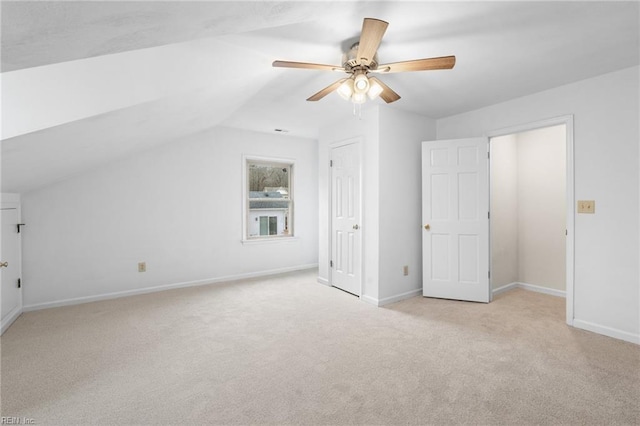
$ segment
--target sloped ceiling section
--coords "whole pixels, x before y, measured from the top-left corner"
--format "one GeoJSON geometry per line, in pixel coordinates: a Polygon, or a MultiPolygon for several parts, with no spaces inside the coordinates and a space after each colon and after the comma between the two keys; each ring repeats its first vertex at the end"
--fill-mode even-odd
{"type": "Polygon", "coordinates": [[[3,192],[25,192],[84,172],[100,165],[217,125],[239,108],[279,74],[271,68],[272,59],[254,49],[233,45],[221,40],[218,36],[304,22],[332,12],[333,3],[243,2],[1,2],[2,34],[2,127],[1,186],[3,192]]]}
{"type": "Polygon", "coordinates": [[[146,1],[133,2],[111,1],[2,1],[1,6],[2,171],[0,184],[3,192],[25,192],[86,171],[105,163],[220,124],[266,132],[285,127],[295,136],[317,137],[318,127],[352,115],[353,106],[333,94],[318,102],[305,102],[307,97],[341,77],[341,74],[305,70],[275,69],[270,66],[274,58],[340,65],[342,52],[358,39],[363,17],[375,17],[391,22],[378,52],[382,63],[454,54],[458,58],[454,70],[384,75],[380,77],[403,97],[391,106],[435,118],[444,117],[638,64],[639,60],[639,4],[635,2],[376,2],[146,1]]]}
{"type": "Polygon", "coordinates": [[[52,64],[153,47],[228,34],[238,33],[308,21],[331,12],[336,8],[335,4],[315,2],[173,1],[2,1],[2,72],[52,64]]]}

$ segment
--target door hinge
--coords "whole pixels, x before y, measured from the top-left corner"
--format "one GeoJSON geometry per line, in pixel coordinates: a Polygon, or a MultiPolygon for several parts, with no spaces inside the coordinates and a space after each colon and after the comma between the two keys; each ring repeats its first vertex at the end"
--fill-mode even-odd
{"type": "Polygon", "coordinates": [[[331,259],[330,263],[330,267],[333,267],[333,262],[331,259]]]}
{"type": "Polygon", "coordinates": [[[19,277],[17,280],[17,288],[21,288],[21,280],[19,277]]]}
{"type": "Polygon", "coordinates": [[[488,212],[488,219],[490,219],[490,212],[488,212]]]}
{"type": "Polygon", "coordinates": [[[490,271],[488,271],[488,277],[490,280],[490,271]]]}
{"type": "Polygon", "coordinates": [[[565,230],[565,235],[568,236],[568,230],[565,230]]]}
{"type": "Polygon", "coordinates": [[[330,167],[334,166],[333,165],[333,160],[330,160],[330,167]]]}
{"type": "Polygon", "coordinates": [[[490,153],[488,150],[487,154],[487,158],[490,159],[490,153]]]}

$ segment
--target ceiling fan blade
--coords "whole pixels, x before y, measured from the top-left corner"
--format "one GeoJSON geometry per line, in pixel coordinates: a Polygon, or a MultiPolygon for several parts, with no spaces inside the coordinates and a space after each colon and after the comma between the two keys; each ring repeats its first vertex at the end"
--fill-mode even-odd
{"type": "Polygon", "coordinates": [[[376,71],[385,73],[419,71],[428,70],[450,69],[454,67],[456,60],[455,56],[445,56],[447,57],[442,57],[422,59],[407,61],[379,65],[376,71]]]}
{"type": "Polygon", "coordinates": [[[348,79],[346,77],[335,82],[316,93],[307,99],[307,101],[317,101],[323,98],[327,95],[336,90],[343,83],[348,79]]]}
{"type": "Polygon", "coordinates": [[[388,25],[388,23],[379,19],[369,18],[365,18],[363,22],[362,30],[357,53],[357,59],[360,64],[368,66],[372,61],[377,51],[388,25]]]}
{"type": "Polygon", "coordinates": [[[305,69],[324,70],[329,71],[344,71],[344,68],[339,66],[320,64],[300,62],[286,61],[277,60],[272,63],[273,68],[274,67],[292,68],[305,69]]]}
{"type": "Polygon", "coordinates": [[[375,77],[371,76],[368,79],[380,85],[384,89],[379,96],[387,103],[391,103],[397,101],[402,97],[395,92],[380,80],[375,77]]]}

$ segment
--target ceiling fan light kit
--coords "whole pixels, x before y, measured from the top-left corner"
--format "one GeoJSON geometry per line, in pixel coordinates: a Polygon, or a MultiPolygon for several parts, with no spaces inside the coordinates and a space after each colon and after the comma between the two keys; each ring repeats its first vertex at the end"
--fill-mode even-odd
{"type": "Polygon", "coordinates": [[[343,83],[338,87],[337,92],[344,100],[350,100],[354,92],[354,83],[353,79],[349,78],[343,83]]]}
{"type": "Polygon", "coordinates": [[[368,97],[372,100],[379,96],[382,93],[383,89],[379,84],[374,81],[370,80],[370,87],[368,91],[367,92],[368,97]]]}
{"type": "Polygon", "coordinates": [[[345,72],[350,75],[331,84],[307,99],[307,101],[318,101],[335,90],[344,99],[352,102],[355,106],[366,102],[367,97],[372,100],[379,96],[387,103],[395,102],[400,99],[400,96],[380,80],[368,73],[382,74],[390,73],[445,69],[453,69],[456,60],[455,56],[451,56],[413,60],[379,65],[377,51],[388,25],[385,21],[373,18],[364,18],[361,35],[359,42],[355,43],[343,57],[342,66],[275,60],[272,65],[278,67],[323,70],[345,72]]]}
{"type": "Polygon", "coordinates": [[[354,89],[355,93],[362,94],[366,93],[369,88],[369,81],[364,71],[359,69],[354,75],[354,89]]]}
{"type": "Polygon", "coordinates": [[[366,102],[366,97],[365,93],[354,93],[354,94],[351,99],[351,102],[352,100],[353,104],[360,105],[366,102]]]}

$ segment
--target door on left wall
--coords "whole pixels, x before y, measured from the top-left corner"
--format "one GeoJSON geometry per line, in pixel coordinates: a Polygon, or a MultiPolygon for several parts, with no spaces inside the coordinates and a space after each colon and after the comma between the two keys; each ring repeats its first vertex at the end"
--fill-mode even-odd
{"type": "Polygon", "coordinates": [[[17,208],[2,208],[1,215],[2,226],[1,233],[1,240],[0,261],[3,266],[0,269],[1,273],[0,282],[0,302],[1,332],[3,333],[20,314],[22,307],[22,292],[20,280],[21,271],[20,264],[20,235],[18,232],[18,226],[19,220],[17,208]]]}

